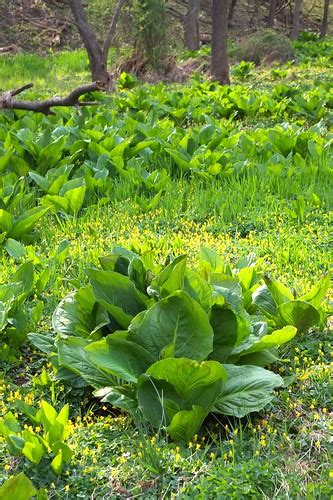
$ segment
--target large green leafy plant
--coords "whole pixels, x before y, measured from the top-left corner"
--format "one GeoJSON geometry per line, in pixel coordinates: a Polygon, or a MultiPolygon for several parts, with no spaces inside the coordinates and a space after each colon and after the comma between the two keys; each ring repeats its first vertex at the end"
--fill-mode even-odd
{"type": "Polygon", "coordinates": [[[102,269],[88,268],[89,284],[64,298],[53,313],[53,324],[57,337],[30,334],[32,343],[51,356],[58,378],[66,380],[75,385],[90,385],[96,389],[96,395],[125,411],[141,413],[154,427],[165,426],[172,439],[187,440],[199,430],[206,416],[211,412],[241,417],[251,412],[260,410],[272,400],[275,388],[283,384],[282,378],[263,367],[277,359],[277,347],[291,340],[297,333],[322,322],[324,318],[321,303],[329,284],[328,277],[324,277],[307,295],[297,299],[281,284],[264,276],[265,285],[261,286],[263,277],[252,255],[238,262],[234,270],[213,251],[204,247],[201,251],[200,269],[194,270],[188,266],[186,255],[168,259],[165,265],[156,265],[150,252],[140,255],[116,246],[111,254],[100,259],[102,269]]]}

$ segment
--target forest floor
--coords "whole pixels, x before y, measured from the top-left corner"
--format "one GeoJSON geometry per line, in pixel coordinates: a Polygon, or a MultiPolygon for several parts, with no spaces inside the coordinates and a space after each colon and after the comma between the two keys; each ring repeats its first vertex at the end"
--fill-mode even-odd
{"type": "MultiPolygon", "coordinates": [[[[197,266],[200,246],[213,248],[227,262],[234,263],[254,252],[261,268],[299,294],[306,292],[330,267],[330,213],[332,198],[332,41],[325,49],[315,42],[304,43],[298,63],[256,67],[232,67],[232,95],[222,93],[216,85],[201,81],[199,74],[186,85],[141,85],[123,77],[114,96],[100,98],[100,106],[83,110],[83,116],[78,116],[76,109],[62,109],[52,117],[5,111],[0,117],[0,195],[1,207],[8,207],[9,186],[20,185],[20,204],[13,207],[13,215],[37,205],[52,207],[22,237],[3,238],[0,248],[0,284],[8,283],[15,270],[26,261],[33,262],[37,277],[46,276],[45,282],[28,300],[43,302],[43,310],[23,332],[52,333],[52,314],[59,301],[86,280],[85,269],[120,244],[139,253],[153,251],[158,261],[170,254],[188,254],[192,266],[197,266]],[[61,207],[41,179],[37,186],[28,172],[47,172],[49,160],[53,168],[66,164],[68,152],[76,139],[81,149],[88,140],[96,143],[75,176],[85,179],[74,187],[86,189],[79,210],[61,207]],[[138,180],[134,183],[130,147],[125,151],[114,178],[99,182],[96,176],[98,157],[108,155],[100,144],[105,130],[129,142],[136,136],[147,142],[147,150],[139,157],[141,167],[158,174],[151,184],[143,183],[147,175],[137,167],[138,180]],[[183,150],[190,137],[197,146],[186,171],[181,157],[167,152],[183,150]],[[54,148],[41,155],[40,151],[65,134],[72,142],[57,156],[54,148]],[[212,140],[219,135],[223,138],[223,160],[212,160],[212,140]],[[153,152],[156,138],[164,143],[157,157],[153,152]],[[1,158],[10,150],[13,158],[1,164],[1,158]]],[[[5,439],[0,440],[0,483],[22,471],[51,498],[279,498],[330,499],[333,472],[329,464],[329,431],[331,423],[329,378],[330,374],[329,328],[315,328],[297,335],[288,345],[282,347],[272,369],[283,376],[285,383],[265,409],[241,419],[211,415],[191,442],[174,444],[161,428],[156,433],[142,420],[134,421],[127,415],[94,397],[88,387],[74,389],[56,377],[50,358],[25,341],[2,357],[0,372],[0,412],[4,415],[10,411],[27,425],[20,401],[35,406],[45,399],[59,411],[66,402],[71,406],[67,443],[74,454],[60,475],[55,474],[46,458],[37,465],[26,458],[10,454],[5,439]]],[[[26,54],[0,59],[0,88],[9,89],[33,81],[35,86],[27,95],[32,98],[63,93],[89,80],[87,61],[82,50],[41,57],[26,54]]],[[[5,336],[13,325],[2,325],[5,336]]]]}

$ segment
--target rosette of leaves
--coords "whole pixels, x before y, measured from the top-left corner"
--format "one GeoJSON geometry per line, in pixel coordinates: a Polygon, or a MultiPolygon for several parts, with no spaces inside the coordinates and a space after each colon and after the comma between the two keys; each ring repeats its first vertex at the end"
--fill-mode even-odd
{"type": "MultiPolygon", "coordinates": [[[[30,334],[31,342],[50,355],[57,372],[57,376],[75,385],[89,385],[95,388],[95,395],[127,412],[140,412],[154,427],[165,426],[172,439],[187,441],[198,431],[207,415],[212,412],[241,417],[251,412],[260,410],[272,400],[275,388],[283,384],[282,378],[263,366],[277,359],[277,347],[291,340],[300,329],[319,323],[321,318],[320,303],[327,289],[326,277],[301,301],[296,300],[288,295],[284,304],[289,312],[280,313],[279,320],[274,320],[257,298],[262,291],[262,275],[252,255],[238,262],[234,270],[213,251],[204,247],[201,251],[200,269],[196,270],[188,267],[186,255],[167,259],[166,265],[155,265],[151,251],[139,255],[123,248],[115,247],[111,254],[100,259],[101,269],[87,268],[89,284],[64,298],[53,313],[53,325],[57,337],[30,334]],[[308,320],[300,322],[298,314],[299,302],[309,304],[310,309],[317,310],[316,315],[308,315],[308,320]]],[[[270,284],[265,287],[265,297],[276,297],[270,284]]]]}

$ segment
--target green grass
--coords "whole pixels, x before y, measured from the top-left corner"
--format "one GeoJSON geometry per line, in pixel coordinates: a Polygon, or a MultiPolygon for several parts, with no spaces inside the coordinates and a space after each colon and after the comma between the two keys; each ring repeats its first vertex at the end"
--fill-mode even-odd
{"type": "MultiPolygon", "coordinates": [[[[102,404],[86,389],[72,389],[55,380],[51,365],[42,354],[26,344],[15,360],[0,367],[0,414],[10,410],[16,412],[18,399],[31,403],[46,399],[58,408],[69,401],[71,421],[69,439],[74,455],[72,461],[59,479],[43,464],[35,468],[20,458],[10,456],[0,439],[0,482],[23,469],[37,487],[46,487],[50,498],[183,498],[295,498],[330,499],[329,432],[329,331],[314,330],[299,336],[280,351],[280,360],[271,368],[287,378],[287,385],[278,391],[274,400],[264,411],[243,419],[209,417],[199,435],[191,442],[180,445],[170,442],[162,429],[157,434],[142,422],[133,421],[106,404],[102,404]]],[[[26,260],[32,260],[38,271],[51,267],[50,281],[38,298],[44,301],[43,317],[36,327],[37,333],[52,332],[52,311],[65,295],[86,281],[85,268],[119,244],[139,250],[153,249],[161,260],[170,252],[176,255],[187,252],[192,263],[196,265],[200,245],[213,247],[227,260],[233,262],[251,252],[262,258],[268,272],[299,292],[305,291],[330,267],[330,214],[332,195],[331,173],[328,154],[318,159],[307,157],[304,166],[288,177],[273,175],[261,176],[255,170],[225,179],[203,181],[197,178],[172,180],[168,184],[157,208],[145,213],[135,202],[132,182],[122,180],[115,181],[108,203],[85,207],[79,215],[48,214],[37,224],[38,238],[26,246],[26,260]],[[71,244],[64,262],[56,262],[55,251],[64,238],[71,244]]],[[[1,59],[0,63],[1,87],[11,88],[30,81],[36,82],[36,92],[63,92],[89,77],[83,52],[50,55],[47,59],[24,55],[1,59]]],[[[330,70],[320,66],[312,69],[295,66],[287,69],[286,85],[291,79],[309,77],[301,83],[309,87],[320,74],[327,78],[330,70]]],[[[20,262],[3,251],[0,257],[0,283],[5,283],[20,262]]],[[[248,89],[257,84],[268,90],[272,84],[270,68],[258,69],[245,85],[248,89]]],[[[239,122],[239,128],[247,129],[266,126],[248,118],[239,122]]],[[[75,121],[75,110],[69,110],[66,115],[75,121]]],[[[61,114],[51,123],[56,127],[61,114]]]]}

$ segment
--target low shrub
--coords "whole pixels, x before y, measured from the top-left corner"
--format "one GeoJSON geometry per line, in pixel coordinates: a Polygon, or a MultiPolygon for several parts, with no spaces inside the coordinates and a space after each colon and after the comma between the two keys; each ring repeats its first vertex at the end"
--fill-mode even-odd
{"type": "Polygon", "coordinates": [[[294,51],[291,42],[288,37],[283,34],[271,29],[268,29],[261,32],[253,34],[243,39],[240,43],[237,54],[239,59],[247,61],[251,61],[258,65],[263,62],[269,62],[278,61],[282,63],[294,58],[294,51]]]}

